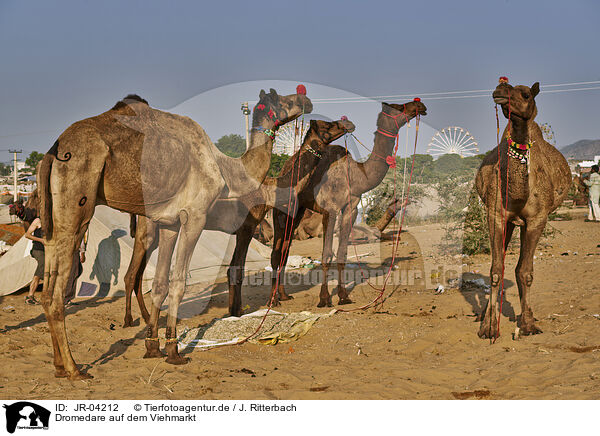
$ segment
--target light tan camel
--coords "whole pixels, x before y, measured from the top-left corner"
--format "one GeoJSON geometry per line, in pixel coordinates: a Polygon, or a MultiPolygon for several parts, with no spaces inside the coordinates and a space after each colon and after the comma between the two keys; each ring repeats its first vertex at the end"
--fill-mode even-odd
{"type": "MultiPolygon", "coordinates": [[[[312,120],[301,147],[290,159],[296,162],[296,172],[285,171],[277,178],[266,178],[260,189],[250,194],[237,199],[218,200],[209,212],[205,228],[209,230],[217,230],[236,235],[236,246],[228,272],[230,295],[229,313],[234,316],[241,316],[241,283],[243,279],[247,251],[255,229],[272,207],[286,207],[290,199],[290,187],[295,192],[302,190],[312,177],[322,154],[330,143],[356,128],[347,118],[332,122],[312,120]]],[[[126,310],[123,327],[131,326],[133,321],[131,313],[131,293],[135,289],[142,317],[147,321],[147,314],[141,290],[141,283],[147,260],[153,250],[158,239],[157,226],[148,219],[140,217],[135,233],[135,240],[132,258],[125,277],[126,293],[126,310]]]]}
{"type": "Polygon", "coordinates": [[[341,213],[339,242],[337,254],[338,288],[339,305],[352,303],[343,281],[349,237],[357,214],[357,208],[361,195],[379,185],[387,173],[389,166],[386,161],[393,152],[396,135],[402,126],[417,115],[426,115],[426,106],[419,101],[412,101],[402,105],[382,103],[382,110],[378,116],[373,151],[367,160],[361,163],[357,162],[349,156],[343,147],[328,147],[319,164],[326,169],[321,177],[312,181],[298,196],[299,200],[298,211],[285,211],[274,209],[273,214],[274,237],[271,264],[273,271],[277,271],[280,279],[276,275],[272,280],[272,292],[276,295],[275,302],[291,298],[285,292],[283,281],[291,239],[285,237],[286,213],[295,214],[294,227],[299,224],[305,210],[309,209],[323,215],[323,248],[322,257],[323,279],[319,299],[318,307],[331,306],[332,304],[328,288],[328,273],[333,257],[333,238],[337,215],[341,213]]]}
{"type": "Polygon", "coordinates": [[[512,87],[504,77],[493,93],[494,102],[501,105],[503,114],[509,121],[498,147],[486,156],[476,176],[476,188],[486,207],[492,254],[492,263],[490,273],[492,287],[488,304],[483,315],[478,335],[482,338],[496,338],[498,334],[497,313],[496,307],[503,268],[503,252],[510,240],[515,226],[521,226],[520,239],[521,243],[519,259],[515,270],[521,305],[520,332],[524,335],[542,333],[535,324],[533,314],[526,298],[533,281],[533,258],[536,246],[546,224],[548,215],[560,205],[567,194],[571,183],[571,175],[567,162],[561,153],[544,139],[539,126],[533,121],[538,112],[534,100],[539,91],[539,82],[530,87],[520,85],[512,87]],[[506,220],[505,237],[504,224],[506,220]]]}
{"type": "Polygon", "coordinates": [[[161,306],[168,293],[169,304],[166,334],[167,363],[182,364],[188,362],[177,351],[176,327],[178,307],[183,295],[186,275],[193,250],[205,224],[208,210],[220,196],[242,196],[259,188],[269,169],[274,133],[278,126],[312,110],[312,104],[305,95],[280,96],[272,88],[269,94],[261,91],[259,104],[255,107],[250,149],[239,159],[232,159],[220,153],[200,126],[189,118],[153,109],[140,97],[130,96],[103,114],[77,122],[68,128],[58,139],[43,159],[38,176],[41,205],[40,215],[47,240],[44,286],[42,302],[48,321],[53,344],[56,376],[83,379],[92,377],[80,371],[72,357],[65,328],[63,299],[74,251],[79,245],[92,217],[96,204],[104,204],[122,211],[146,216],[160,226],[159,254],[152,294],[153,305],[146,340],[146,357],[163,357],[158,340],[158,320],[161,306]],[[173,276],[169,287],[169,271],[175,243],[179,237],[173,276]]]}

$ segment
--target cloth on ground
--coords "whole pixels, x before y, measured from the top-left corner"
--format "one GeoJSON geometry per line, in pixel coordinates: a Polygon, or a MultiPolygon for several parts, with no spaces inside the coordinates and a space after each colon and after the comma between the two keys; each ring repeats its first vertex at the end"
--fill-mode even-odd
{"type": "MultiPolygon", "coordinates": [[[[178,339],[178,346],[180,350],[187,348],[209,348],[218,346],[234,344],[254,333],[265,315],[266,309],[262,309],[239,317],[230,317],[215,320],[207,325],[183,331],[178,339]]],[[[331,316],[335,313],[336,308],[326,314],[319,314],[306,311],[295,313],[282,313],[271,310],[266,317],[265,321],[258,335],[248,341],[250,342],[270,345],[274,345],[280,342],[289,342],[294,341],[305,335],[318,319],[331,316]]]]}

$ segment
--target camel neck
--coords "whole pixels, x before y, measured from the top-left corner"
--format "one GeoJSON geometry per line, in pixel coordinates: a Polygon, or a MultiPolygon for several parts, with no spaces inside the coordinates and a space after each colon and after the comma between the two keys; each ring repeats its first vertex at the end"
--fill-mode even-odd
{"type": "Polygon", "coordinates": [[[246,176],[260,183],[266,176],[269,169],[273,144],[273,139],[267,134],[260,130],[260,131],[253,128],[251,132],[250,140],[250,144],[247,150],[241,157],[242,164],[245,169],[246,176]]]}
{"type": "Polygon", "coordinates": [[[311,130],[309,130],[301,147],[298,152],[293,155],[285,164],[278,179],[278,186],[297,186],[298,189],[303,189],[302,185],[307,178],[317,167],[321,159],[321,155],[324,145],[321,139],[311,130]],[[309,152],[310,147],[313,152],[309,152]]]}
{"type": "MultiPolygon", "coordinates": [[[[526,203],[529,196],[529,175],[528,164],[515,157],[508,155],[508,133],[514,142],[521,144],[526,144],[529,140],[528,121],[518,119],[507,126],[502,148],[504,151],[501,161],[501,174],[503,174],[502,187],[503,197],[507,191],[509,195],[509,206],[517,207],[526,203]],[[508,169],[508,187],[506,186],[507,180],[505,175],[508,169]]],[[[502,200],[506,203],[506,197],[502,200]]]]}
{"type": "Polygon", "coordinates": [[[515,117],[510,123],[510,135],[513,141],[520,144],[524,144],[529,143],[528,120],[524,120],[520,118],[515,117]]]}
{"type": "Polygon", "coordinates": [[[273,143],[273,139],[261,130],[255,128],[259,126],[269,129],[275,127],[267,123],[262,124],[253,121],[253,127],[250,138],[250,146],[240,158],[232,158],[217,151],[215,156],[222,175],[227,186],[227,198],[235,198],[247,195],[260,188],[266,176],[270,166],[273,143]]]}
{"type": "Polygon", "coordinates": [[[377,186],[383,179],[387,173],[389,166],[385,159],[393,153],[397,135],[400,128],[408,122],[408,117],[403,115],[393,118],[383,112],[378,115],[377,126],[377,131],[375,132],[374,145],[372,152],[367,160],[358,166],[364,171],[365,177],[356,181],[356,185],[352,187],[353,191],[360,192],[365,192],[377,186]]]}

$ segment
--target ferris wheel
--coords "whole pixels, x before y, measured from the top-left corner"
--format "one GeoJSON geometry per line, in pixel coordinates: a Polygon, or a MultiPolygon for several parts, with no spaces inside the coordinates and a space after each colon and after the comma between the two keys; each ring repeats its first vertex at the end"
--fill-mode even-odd
{"type": "Polygon", "coordinates": [[[310,120],[295,120],[295,122],[286,124],[277,131],[273,146],[273,153],[278,154],[285,154],[289,156],[293,155],[300,147],[304,140],[304,138],[310,127],[310,120]]]}
{"type": "Polygon", "coordinates": [[[437,132],[432,138],[427,148],[427,152],[435,157],[445,154],[457,154],[463,157],[472,156],[480,152],[476,145],[478,145],[473,136],[466,130],[457,126],[449,126],[437,132]]]}

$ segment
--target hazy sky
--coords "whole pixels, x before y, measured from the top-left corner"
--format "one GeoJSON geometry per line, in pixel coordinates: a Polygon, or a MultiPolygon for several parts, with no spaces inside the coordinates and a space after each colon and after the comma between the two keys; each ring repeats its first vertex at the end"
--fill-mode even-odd
{"type": "MultiPolygon", "coordinates": [[[[137,92],[155,107],[167,110],[211,89],[239,82],[272,79],[311,82],[365,96],[484,89],[494,88],[500,75],[507,75],[513,84],[550,84],[600,80],[600,58],[598,54],[600,3],[593,1],[418,1],[412,2],[390,1],[218,2],[88,1],[0,1],[0,149],[14,147],[45,152],[60,133],[74,121],[103,112],[128,93],[137,92]]],[[[550,122],[561,146],[582,139],[600,138],[600,89],[581,92],[546,94],[538,96],[539,122],[550,122]]],[[[495,124],[492,97],[429,101],[423,97],[430,110],[426,122],[435,129],[457,124],[472,131],[483,150],[495,146],[495,124]]],[[[242,133],[242,122],[232,126],[231,132],[242,133]]],[[[9,161],[9,153],[0,152],[0,161],[9,161]]],[[[368,132],[372,132],[377,112],[373,113],[368,132]]],[[[211,124],[210,120],[195,119],[203,126],[211,124]]],[[[221,133],[207,131],[215,141],[221,133]]],[[[340,114],[351,110],[350,102],[347,109],[340,107],[340,114]]]]}

